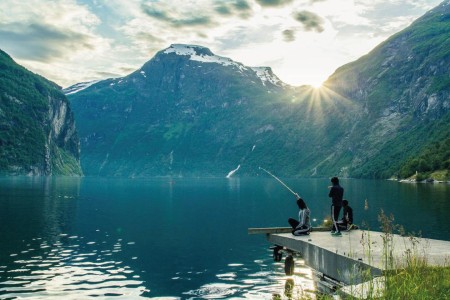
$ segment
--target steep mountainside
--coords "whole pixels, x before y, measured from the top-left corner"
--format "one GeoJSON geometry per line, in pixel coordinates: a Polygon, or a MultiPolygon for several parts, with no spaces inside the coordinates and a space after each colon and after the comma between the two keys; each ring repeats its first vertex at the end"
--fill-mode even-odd
{"type": "Polygon", "coordinates": [[[74,109],[81,139],[81,160],[84,173],[91,175],[135,176],[170,175],[203,176],[223,176],[240,166],[239,173],[250,175],[258,172],[258,166],[273,167],[287,174],[299,174],[310,175],[315,171],[304,168],[319,160],[322,155],[328,155],[330,146],[339,135],[346,124],[344,117],[338,121],[324,122],[323,111],[345,109],[331,104],[326,108],[313,105],[308,88],[294,89],[282,83],[269,68],[250,68],[226,58],[216,56],[208,48],[186,45],[173,45],[159,53],[140,69],[126,77],[101,81],[77,92],[70,88],[68,95],[74,109]],[[332,127],[334,133],[328,137],[323,134],[332,127]]]}
{"type": "Polygon", "coordinates": [[[75,175],[82,175],[79,160],[79,140],[76,132],[74,118],[66,98],[58,86],[38,75],[32,73],[14,62],[7,54],[0,50],[0,173],[7,174],[50,175],[56,174],[75,175]]]}
{"type": "Polygon", "coordinates": [[[140,69],[126,77],[76,85],[66,90],[76,116],[81,140],[81,163],[85,174],[109,176],[225,176],[235,170],[237,175],[256,175],[260,166],[270,169],[283,176],[317,176],[390,177],[414,169],[414,158],[437,148],[445,159],[450,120],[450,24],[449,1],[447,0],[401,32],[393,36],[362,58],[340,68],[328,79],[323,88],[316,90],[310,87],[292,87],[282,83],[268,68],[251,68],[226,58],[216,56],[207,48],[189,45],[174,45],[160,52],[140,69]]]}
{"type": "MultiPolygon", "coordinates": [[[[341,150],[333,155],[333,160],[347,163],[341,166],[352,176],[373,177],[387,177],[398,174],[405,162],[418,155],[432,143],[446,139],[450,130],[449,112],[450,102],[450,1],[446,0],[437,7],[427,13],[404,30],[390,38],[365,56],[354,62],[340,68],[324,83],[327,88],[342,95],[361,107],[360,117],[355,120],[354,127],[337,146],[341,150]]],[[[324,161],[323,167],[328,168],[333,164],[324,161]]]]}

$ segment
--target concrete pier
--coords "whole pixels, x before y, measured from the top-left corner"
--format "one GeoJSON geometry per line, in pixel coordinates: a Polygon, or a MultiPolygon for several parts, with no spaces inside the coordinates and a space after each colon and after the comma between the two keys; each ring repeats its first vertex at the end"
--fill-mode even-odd
{"type": "MultiPolygon", "coordinates": [[[[273,234],[268,227],[265,232],[268,241],[272,244],[282,246],[289,251],[300,253],[307,265],[325,275],[347,285],[364,282],[367,278],[364,274],[370,273],[372,277],[383,274],[386,270],[403,268],[410,257],[426,259],[428,266],[437,266],[450,265],[450,242],[446,241],[422,238],[413,238],[392,234],[387,235],[380,232],[360,230],[344,231],[340,237],[334,237],[328,232],[312,231],[310,235],[300,236],[295,236],[290,233],[281,233],[283,228],[277,228],[273,234]]],[[[253,229],[249,229],[249,233],[263,233],[262,231],[258,232],[253,229]]]]}

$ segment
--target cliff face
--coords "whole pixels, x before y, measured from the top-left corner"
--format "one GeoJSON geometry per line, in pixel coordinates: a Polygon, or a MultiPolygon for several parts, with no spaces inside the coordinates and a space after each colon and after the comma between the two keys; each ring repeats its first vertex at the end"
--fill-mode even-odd
{"type": "Polygon", "coordinates": [[[326,87],[352,100],[359,109],[359,117],[353,122],[356,129],[348,132],[346,139],[339,144],[341,151],[333,156],[338,160],[347,159],[347,164],[343,166],[352,176],[375,177],[388,177],[396,174],[399,167],[410,157],[417,155],[425,147],[431,143],[446,139],[450,130],[449,120],[450,100],[450,1],[446,1],[423,16],[406,29],[393,36],[365,56],[354,62],[339,68],[325,83],[326,87]]]}
{"type": "Polygon", "coordinates": [[[57,85],[37,75],[32,73],[17,64],[5,53],[0,50],[0,172],[4,174],[49,175],[82,175],[79,160],[79,141],[75,126],[75,121],[69,103],[57,85]]]}
{"type": "Polygon", "coordinates": [[[79,163],[79,147],[80,145],[75,124],[75,120],[68,101],[64,97],[64,100],[56,98],[49,98],[49,104],[48,119],[50,126],[46,146],[46,174],[50,174],[54,173],[61,174],[67,174],[82,175],[79,163]]]}

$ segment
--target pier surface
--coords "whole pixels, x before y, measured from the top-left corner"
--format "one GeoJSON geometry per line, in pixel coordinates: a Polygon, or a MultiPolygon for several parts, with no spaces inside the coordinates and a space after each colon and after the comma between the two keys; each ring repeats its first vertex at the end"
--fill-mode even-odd
{"type": "Polygon", "coordinates": [[[450,265],[450,242],[446,241],[422,238],[406,237],[394,234],[385,234],[380,232],[361,230],[344,231],[340,237],[334,237],[329,232],[314,231],[304,236],[295,236],[290,233],[279,233],[293,229],[287,228],[265,228],[265,230],[253,228],[249,230],[249,234],[266,233],[267,240],[273,244],[281,246],[290,251],[300,253],[307,265],[327,276],[346,284],[355,284],[365,281],[364,271],[370,271],[372,276],[381,275],[385,270],[403,268],[410,257],[426,259],[428,266],[437,266],[450,265]],[[386,260],[387,255],[392,255],[392,259],[386,260]]]}

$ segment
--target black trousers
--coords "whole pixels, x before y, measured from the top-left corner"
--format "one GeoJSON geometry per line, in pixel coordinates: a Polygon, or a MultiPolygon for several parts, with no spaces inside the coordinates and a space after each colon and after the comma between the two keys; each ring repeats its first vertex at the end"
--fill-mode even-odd
{"type": "Polygon", "coordinates": [[[342,206],[333,205],[332,203],[331,208],[331,215],[333,223],[332,227],[332,231],[340,231],[338,226],[335,224],[338,222],[339,218],[339,216],[342,206]]]}
{"type": "Polygon", "coordinates": [[[292,228],[293,229],[292,234],[297,235],[301,235],[308,234],[308,233],[310,230],[309,226],[303,225],[299,228],[296,227],[300,224],[300,222],[294,219],[290,218],[289,217],[288,222],[292,228]]]}

